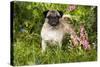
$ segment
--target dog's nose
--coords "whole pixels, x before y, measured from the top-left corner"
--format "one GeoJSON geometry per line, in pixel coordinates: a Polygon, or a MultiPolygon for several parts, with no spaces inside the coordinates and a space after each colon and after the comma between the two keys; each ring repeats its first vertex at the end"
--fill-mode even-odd
{"type": "Polygon", "coordinates": [[[56,26],[58,24],[56,22],[52,22],[51,26],[56,26]]]}
{"type": "Polygon", "coordinates": [[[53,22],[51,23],[54,25],[57,23],[53,22]]]}

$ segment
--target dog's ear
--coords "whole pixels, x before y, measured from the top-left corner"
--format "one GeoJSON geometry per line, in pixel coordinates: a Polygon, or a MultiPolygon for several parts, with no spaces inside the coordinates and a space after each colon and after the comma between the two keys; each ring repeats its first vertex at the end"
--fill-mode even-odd
{"type": "Polygon", "coordinates": [[[59,12],[61,17],[63,16],[63,12],[61,11],[57,11],[59,12]]]}
{"type": "Polygon", "coordinates": [[[45,18],[49,10],[48,10],[43,12],[45,18]]]}

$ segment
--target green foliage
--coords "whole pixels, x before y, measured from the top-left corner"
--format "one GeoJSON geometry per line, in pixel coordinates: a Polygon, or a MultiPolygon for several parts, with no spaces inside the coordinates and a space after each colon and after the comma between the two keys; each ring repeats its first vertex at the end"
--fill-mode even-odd
{"type": "Polygon", "coordinates": [[[96,47],[97,41],[97,28],[96,22],[97,24],[96,17],[97,8],[94,6],[87,6],[77,5],[77,7],[74,11],[70,12],[67,9],[68,5],[64,4],[60,4],[44,3],[38,3],[24,2],[20,2],[16,1],[15,0],[14,5],[13,20],[14,18],[13,25],[13,44],[12,44],[14,49],[13,53],[14,57],[13,61],[14,63],[14,65],[24,65],[41,64],[47,64],[62,63],[77,62],[92,61],[96,61],[97,59],[97,51],[96,47]],[[43,55],[41,52],[41,40],[40,33],[42,26],[44,22],[44,20],[43,11],[50,10],[50,9],[61,10],[64,14],[68,14],[72,15],[72,20],[71,24],[76,28],[77,34],[79,34],[79,27],[81,23],[84,23],[88,34],[89,34],[89,41],[91,46],[91,50],[89,51],[84,50],[81,46],[76,47],[72,47],[72,43],[71,43],[69,35],[64,39],[63,45],[61,49],[58,48],[60,47],[54,46],[52,47],[48,46],[46,51],[43,55]]]}

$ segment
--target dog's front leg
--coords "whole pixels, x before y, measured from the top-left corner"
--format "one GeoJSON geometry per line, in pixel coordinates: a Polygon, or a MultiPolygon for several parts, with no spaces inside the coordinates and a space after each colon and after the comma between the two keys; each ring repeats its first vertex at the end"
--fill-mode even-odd
{"type": "Polygon", "coordinates": [[[45,52],[46,47],[46,43],[43,39],[42,41],[42,53],[45,52]]]}
{"type": "Polygon", "coordinates": [[[58,43],[60,50],[62,46],[62,42],[60,40],[58,43]]]}

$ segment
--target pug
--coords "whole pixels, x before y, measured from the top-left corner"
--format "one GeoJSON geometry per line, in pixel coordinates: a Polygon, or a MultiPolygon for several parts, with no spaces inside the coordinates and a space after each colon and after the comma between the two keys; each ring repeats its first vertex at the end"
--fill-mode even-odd
{"type": "Polygon", "coordinates": [[[47,45],[47,43],[50,43],[52,45],[58,45],[61,49],[62,44],[62,40],[63,40],[65,34],[67,33],[71,34],[71,37],[76,37],[76,33],[75,33],[73,28],[72,28],[70,24],[68,24],[66,19],[67,18],[63,17],[63,12],[55,10],[48,10],[44,12],[45,20],[45,21],[42,28],[41,32],[42,44],[42,51],[43,53],[46,49],[47,45]]]}

